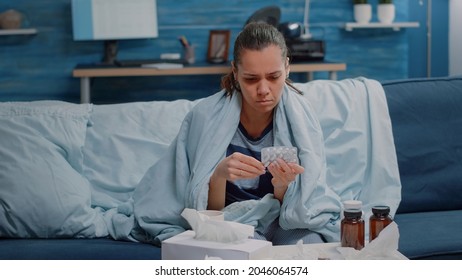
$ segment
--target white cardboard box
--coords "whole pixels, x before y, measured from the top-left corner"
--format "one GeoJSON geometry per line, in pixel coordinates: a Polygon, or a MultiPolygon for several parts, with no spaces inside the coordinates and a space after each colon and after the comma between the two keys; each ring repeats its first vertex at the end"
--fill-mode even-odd
{"type": "Polygon", "coordinates": [[[224,243],[200,240],[193,239],[195,235],[194,231],[189,230],[163,241],[162,244],[162,260],[198,260],[215,257],[230,260],[234,260],[265,259],[271,252],[272,243],[267,241],[254,239],[248,239],[239,243],[224,243]]]}

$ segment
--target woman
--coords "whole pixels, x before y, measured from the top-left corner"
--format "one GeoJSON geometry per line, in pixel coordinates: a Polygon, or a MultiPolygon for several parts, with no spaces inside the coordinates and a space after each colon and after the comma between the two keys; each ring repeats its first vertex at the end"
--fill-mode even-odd
{"type": "Polygon", "coordinates": [[[289,73],[289,64],[284,39],[276,29],[269,25],[264,24],[252,23],[241,32],[236,41],[234,51],[234,60],[232,64],[232,73],[224,77],[223,85],[227,94],[232,95],[234,91],[242,95],[242,104],[239,127],[228,149],[228,156],[217,167],[211,178],[208,203],[208,208],[217,210],[221,209],[226,205],[236,201],[261,197],[268,193],[273,193],[278,200],[282,201],[289,183],[294,180],[296,175],[302,173],[304,168],[297,164],[284,162],[282,159],[272,163],[267,167],[270,173],[266,172],[261,160],[260,152],[263,147],[273,146],[272,135],[273,117],[275,108],[279,102],[289,73]],[[243,188],[251,189],[247,193],[243,188]]]}
{"type": "MultiPolygon", "coordinates": [[[[261,148],[273,146],[273,117],[277,106],[280,101],[286,84],[294,90],[288,94],[302,94],[293,87],[288,79],[290,67],[286,44],[282,34],[271,25],[262,23],[250,23],[237,37],[234,48],[234,60],[232,64],[232,72],[223,78],[223,86],[227,94],[231,95],[235,92],[242,95],[242,103],[239,126],[227,150],[227,157],[218,164],[210,180],[208,203],[208,209],[220,210],[233,202],[251,199],[259,199],[269,193],[273,194],[276,199],[282,202],[289,184],[294,181],[297,175],[303,173],[304,168],[297,163],[288,163],[280,158],[270,164],[267,173],[261,161],[261,148]]],[[[263,237],[279,244],[292,244],[303,238],[305,243],[323,242],[322,237],[308,230],[297,230],[285,231],[280,228],[276,221],[262,233],[257,233],[257,237],[263,237]]]]}
{"type": "Polygon", "coordinates": [[[226,219],[256,226],[255,237],[270,240],[275,244],[290,244],[302,239],[306,242],[338,241],[339,237],[339,225],[340,199],[325,183],[325,167],[324,144],[320,125],[307,99],[288,82],[288,76],[290,67],[285,42],[281,33],[271,25],[262,22],[248,24],[236,39],[231,73],[223,78],[223,90],[199,102],[185,118],[178,134],[165,156],[147,172],[134,194],[135,217],[138,225],[146,232],[148,241],[153,238],[155,244],[190,227],[179,215],[186,208],[224,210],[226,219]],[[271,146],[288,146],[297,148],[300,164],[278,160],[270,164],[267,172],[260,158],[260,149],[271,146]]]}

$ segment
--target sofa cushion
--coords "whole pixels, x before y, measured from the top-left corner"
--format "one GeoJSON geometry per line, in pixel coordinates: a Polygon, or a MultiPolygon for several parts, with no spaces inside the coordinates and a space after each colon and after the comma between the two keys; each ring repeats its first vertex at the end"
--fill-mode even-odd
{"type": "Polygon", "coordinates": [[[37,101],[28,103],[16,102],[0,104],[0,237],[26,238],[33,237],[53,238],[60,237],[87,237],[104,236],[108,234],[106,226],[99,214],[90,205],[90,188],[87,180],[81,175],[83,158],[82,152],[91,105],[79,105],[57,101],[53,102],[37,101]]]}
{"type": "Polygon", "coordinates": [[[392,125],[402,186],[402,200],[397,213],[462,209],[462,111],[460,105],[462,101],[462,77],[454,77],[452,78],[417,79],[386,82],[382,84],[386,93],[392,125]]]}
{"type": "Polygon", "coordinates": [[[411,259],[462,259],[462,236],[461,232],[462,226],[462,210],[454,211],[441,211],[399,214],[395,217],[395,221],[398,225],[400,234],[399,245],[399,251],[411,259]]]}
{"type": "Polygon", "coordinates": [[[92,190],[92,205],[106,209],[117,207],[129,199],[133,190],[150,166],[159,159],[177,134],[184,117],[199,100],[194,101],[184,100],[160,101],[127,103],[104,105],[93,105],[93,111],[90,118],[92,125],[89,127],[83,151],[84,155],[83,173],[90,182],[92,190]]]}

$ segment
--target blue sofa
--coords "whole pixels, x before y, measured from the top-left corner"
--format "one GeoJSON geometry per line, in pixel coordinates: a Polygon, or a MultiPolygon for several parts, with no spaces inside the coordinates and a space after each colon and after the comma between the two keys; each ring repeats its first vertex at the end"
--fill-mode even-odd
{"type": "Polygon", "coordinates": [[[395,218],[400,230],[399,250],[412,259],[462,259],[462,109],[462,77],[447,78],[421,79],[394,81],[383,83],[388,103],[397,156],[402,187],[402,199],[395,218]]]}
{"type": "MultiPolygon", "coordinates": [[[[32,188],[16,195],[19,202],[29,215],[14,217],[13,226],[4,228],[0,232],[0,259],[135,259],[161,259],[161,249],[153,245],[105,238],[109,233],[98,228],[95,213],[124,203],[149,166],[158,159],[175,135],[184,116],[197,101],[178,100],[170,102],[161,101],[106,105],[80,105],[78,109],[55,110],[37,118],[35,109],[24,114],[24,109],[8,113],[34,124],[34,131],[46,136],[42,140],[47,149],[59,162],[54,168],[59,176],[46,177],[40,164],[33,164],[27,173],[51,182],[45,191],[46,195],[32,188]],[[70,233],[66,225],[68,217],[57,211],[70,207],[80,213],[80,228],[70,233]],[[20,222],[26,219],[36,219],[42,217],[48,223],[31,228],[20,222]],[[46,128],[43,122],[67,129],[65,138],[46,128]],[[63,198],[56,199],[44,206],[43,200],[70,194],[73,200],[66,200],[70,205],[59,206],[63,198]],[[78,185],[66,185],[54,188],[59,177],[73,178],[78,185]],[[20,228],[29,235],[24,238],[14,238],[14,232],[20,228]],[[75,193],[91,192],[91,204],[75,193]],[[167,122],[155,122],[161,114],[167,122]]],[[[383,82],[390,115],[402,187],[402,199],[394,218],[400,229],[399,251],[411,259],[462,259],[462,120],[462,77],[419,79],[383,82]]],[[[0,182],[0,203],[5,213],[16,207],[5,202],[10,186],[27,180],[8,179],[12,171],[1,171],[11,165],[27,164],[16,158],[10,158],[7,149],[0,151],[0,182]]],[[[8,142],[1,145],[32,145],[29,150],[40,149],[35,141],[27,142],[14,136],[8,142]]],[[[18,123],[10,123],[11,118],[0,115],[0,132],[4,134],[18,123]]],[[[109,226],[107,230],[117,237],[117,232],[109,226]]],[[[39,157],[26,160],[42,162],[43,158],[39,157]]],[[[49,103],[45,102],[39,106],[48,107],[49,103]]],[[[118,215],[110,212],[105,215],[118,215]]],[[[58,107],[64,105],[52,103],[58,107]]]]}

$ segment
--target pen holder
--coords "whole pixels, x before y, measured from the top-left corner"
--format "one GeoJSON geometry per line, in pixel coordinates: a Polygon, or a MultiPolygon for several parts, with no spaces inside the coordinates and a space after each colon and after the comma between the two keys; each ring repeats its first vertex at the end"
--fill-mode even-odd
{"type": "Polygon", "coordinates": [[[194,64],[195,62],[195,48],[192,44],[191,46],[185,46],[184,49],[184,58],[188,64],[194,64]]]}

